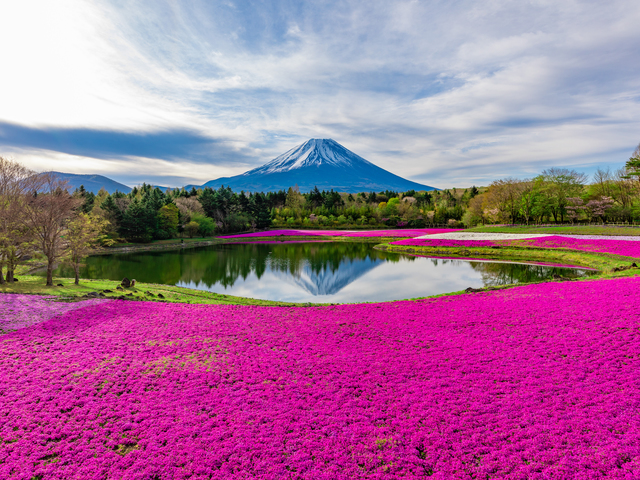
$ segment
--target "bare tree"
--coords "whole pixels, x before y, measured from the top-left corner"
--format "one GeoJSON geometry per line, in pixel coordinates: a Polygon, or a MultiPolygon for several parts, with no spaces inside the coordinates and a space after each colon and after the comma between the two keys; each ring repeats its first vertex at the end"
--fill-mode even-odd
{"type": "Polygon", "coordinates": [[[190,221],[192,213],[196,213],[204,215],[205,212],[199,200],[195,197],[178,197],[175,201],[176,204],[184,222],[187,223],[190,221]]]}
{"type": "Polygon", "coordinates": [[[53,286],[53,270],[56,262],[64,253],[64,243],[63,236],[74,213],[74,210],[80,206],[81,201],[69,195],[67,182],[61,180],[54,173],[49,173],[38,174],[42,186],[28,198],[26,204],[24,222],[33,229],[38,247],[47,258],[47,273],[46,286],[53,286]]]}
{"type": "Polygon", "coordinates": [[[594,193],[598,196],[605,196],[609,197],[613,196],[612,191],[614,179],[609,167],[605,170],[598,168],[594,175],[594,180],[593,187],[594,193]]]}
{"type": "Polygon", "coordinates": [[[15,269],[21,260],[32,251],[34,246],[33,242],[34,238],[32,229],[23,222],[26,205],[26,196],[38,187],[39,180],[35,173],[17,162],[0,156],[0,283],[4,283],[4,278],[2,274],[2,267],[7,264],[7,281],[12,282],[15,269]]]}

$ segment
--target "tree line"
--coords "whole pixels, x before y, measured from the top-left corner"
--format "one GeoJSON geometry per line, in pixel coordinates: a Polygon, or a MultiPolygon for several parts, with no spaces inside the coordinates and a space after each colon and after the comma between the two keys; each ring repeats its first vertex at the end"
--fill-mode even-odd
{"type": "Polygon", "coordinates": [[[468,203],[462,221],[469,226],[490,223],[508,223],[513,224],[583,222],[634,222],[640,220],[640,144],[623,167],[614,171],[598,168],[589,183],[587,174],[564,168],[549,168],[534,178],[526,179],[506,178],[492,182],[487,189],[468,203]]]}
{"type": "Polygon", "coordinates": [[[35,173],[19,163],[0,157],[0,284],[14,281],[14,274],[17,266],[36,252],[44,255],[47,260],[47,270],[46,281],[47,285],[53,285],[53,270],[56,262],[63,258],[75,268],[77,285],[80,261],[87,256],[97,242],[104,240],[105,244],[110,244],[102,233],[106,225],[102,219],[87,214],[81,208],[82,200],[69,193],[67,184],[51,173],[35,173]],[[6,278],[4,272],[6,266],[6,278]]]}
{"type": "Polygon", "coordinates": [[[562,168],[551,168],[530,179],[507,178],[494,181],[488,187],[429,191],[340,193],[332,190],[322,192],[317,188],[302,194],[295,185],[286,191],[249,193],[232,191],[229,187],[195,189],[169,189],[163,192],[159,188],[144,184],[128,193],[116,192],[110,195],[104,188],[95,194],[81,187],[70,193],[67,184],[51,173],[35,173],[16,162],[0,156],[0,282],[12,281],[18,264],[38,251],[47,258],[47,285],[51,285],[54,265],[63,260],[74,267],[77,284],[80,263],[97,245],[110,246],[125,242],[143,243],[182,237],[208,237],[213,235],[257,230],[271,227],[306,228],[419,228],[438,225],[460,227],[491,223],[527,224],[552,222],[635,221],[640,219],[640,144],[627,163],[617,171],[598,169],[590,183],[584,173],[562,168]]]}

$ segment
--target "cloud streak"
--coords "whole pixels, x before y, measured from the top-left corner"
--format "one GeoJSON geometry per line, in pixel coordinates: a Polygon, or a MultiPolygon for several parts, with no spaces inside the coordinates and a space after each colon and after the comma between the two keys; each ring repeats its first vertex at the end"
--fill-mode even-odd
{"type": "Polygon", "coordinates": [[[224,140],[206,137],[199,132],[187,130],[136,132],[115,131],[81,128],[62,128],[58,127],[36,128],[0,122],[0,143],[5,143],[13,147],[46,150],[80,156],[103,159],[132,157],[133,156],[166,160],[181,160],[188,157],[195,162],[206,162],[214,165],[250,164],[252,158],[245,153],[231,149],[224,140]]]}
{"type": "MultiPolygon", "coordinates": [[[[479,184],[507,175],[528,175],[548,166],[621,165],[640,138],[640,5],[625,1],[599,2],[436,2],[330,1],[313,4],[289,1],[257,2],[81,1],[63,0],[55,7],[28,1],[0,7],[0,16],[12,19],[0,39],[19,46],[13,50],[0,52],[0,62],[15,74],[0,80],[0,146],[31,159],[37,151],[56,160],[56,168],[64,171],[64,153],[103,160],[113,159],[111,177],[119,174],[114,165],[127,156],[145,159],[140,168],[157,159],[154,175],[178,180],[173,165],[207,163],[211,167],[183,177],[193,184],[244,171],[267,161],[310,137],[332,138],[374,163],[415,181],[440,186],[479,184]]],[[[144,170],[128,174],[143,178],[144,170]]]]}

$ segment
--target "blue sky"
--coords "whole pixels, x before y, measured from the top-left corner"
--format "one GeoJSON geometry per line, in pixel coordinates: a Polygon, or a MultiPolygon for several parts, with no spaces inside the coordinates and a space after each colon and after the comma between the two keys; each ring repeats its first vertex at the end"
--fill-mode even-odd
{"type": "Polygon", "coordinates": [[[438,187],[485,185],[505,176],[530,177],[550,166],[563,166],[591,173],[598,166],[621,167],[640,140],[640,1],[529,0],[447,1],[161,1],[24,0],[0,3],[0,66],[0,155],[12,157],[35,169],[102,174],[130,185],[146,182],[176,186],[238,174],[262,164],[309,138],[332,138],[363,157],[405,178],[438,187]]]}

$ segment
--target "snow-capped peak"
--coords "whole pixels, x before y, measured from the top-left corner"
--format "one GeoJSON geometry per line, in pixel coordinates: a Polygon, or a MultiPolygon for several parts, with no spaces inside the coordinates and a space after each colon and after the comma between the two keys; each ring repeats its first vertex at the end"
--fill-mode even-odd
{"type": "Polygon", "coordinates": [[[306,142],[295,147],[262,166],[247,172],[242,175],[268,174],[289,171],[305,167],[327,165],[346,167],[352,167],[356,164],[371,164],[368,161],[350,151],[338,143],[331,139],[311,139],[306,142]]]}

